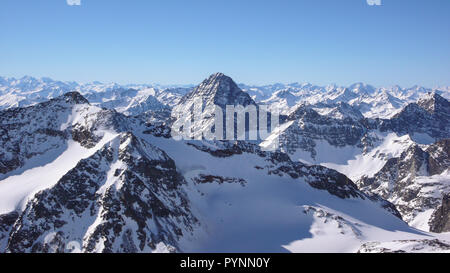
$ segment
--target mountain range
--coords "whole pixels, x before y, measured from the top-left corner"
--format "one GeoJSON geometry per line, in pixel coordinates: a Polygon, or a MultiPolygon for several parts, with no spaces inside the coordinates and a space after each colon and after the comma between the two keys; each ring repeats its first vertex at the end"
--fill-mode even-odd
{"type": "MultiPolygon", "coordinates": [[[[223,73],[215,73],[196,86],[119,85],[98,83],[82,84],[27,77],[20,79],[0,78],[0,252],[349,252],[450,252],[450,123],[450,88],[429,89],[417,86],[405,89],[399,87],[379,88],[360,83],[345,87],[304,84],[277,84],[266,86],[249,86],[237,83],[223,73]],[[170,126],[187,113],[197,98],[207,105],[217,105],[223,109],[226,105],[266,105],[283,113],[280,125],[272,129],[270,137],[256,142],[242,141],[173,140],[170,126]]],[[[197,131],[205,130],[204,124],[193,125],[197,131]]]]}

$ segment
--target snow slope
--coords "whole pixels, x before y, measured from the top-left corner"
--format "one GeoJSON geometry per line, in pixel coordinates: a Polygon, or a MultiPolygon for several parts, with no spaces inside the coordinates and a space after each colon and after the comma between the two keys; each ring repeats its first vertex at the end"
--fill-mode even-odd
{"type": "MultiPolygon", "coordinates": [[[[50,163],[45,165],[29,168],[26,165],[22,167],[25,171],[19,175],[12,175],[0,181],[0,214],[4,214],[16,210],[23,210],[26,204],[36,193],[52,186],[81,160],[90,156],[94,153],[115,135],[107,133],[97,145],[91,149],[87,149],[83,147],[78,143],[73,141],[69,141],[66,150],[62,152],[59,156],[50,163]]],[[[42,160],[47,155],[44,155],[35,160],[42,160]]]]}
{"type": "Polygon", "coordinates": [[[206,234],[201,234],[193,239],[184,241],[185,251],[204,252],[352,252],[359,250],[362,243],[381,240],[434,238],[432,234],[422,232],[410,227],[374,202],[357,198],[342,199],[325,191],[312,188],[304,181],[284,175],[269,175],[254,166],[264,166],[267,162],[251,154],[235,155],[229,158],[218,158],[197,150],[181,142],[147,136],[147,140],[167,152],[174,160],[188,182],[186,190],[193,205],[199,216],[200,221],[205,223],[206,234]],[[305,207],[324,211],[342,219],[348,225],[358,227],[357,235],[347,225],[340,230],[338,223],[323,224],[324,218],[318,218],[306,211],[305,207]],[[192,179],[201,174],[231,177],[243,179],[245,183],[228,183],[218,184],[212,183],[197,185],[192,179]]]}
{"type": "MultiPolygon", "coordinates": [[[[170,131],[164,123],[157,125],[138,116],[128,116],[91,105],[77,93],[30,107],[2,112],[2,151],[0,190],[0,250],[14,252],[45,252],[66,251],[68,241],[78,242],[82,252],[327,252],[449,251],[450,235],[446,233],[437,234],[416,229],[431,218],[432,211],[424,210],[418,215],[412,227],[402,220],[393,204],[370,192],[364,193],[347,177],[358,180],[365,176],[377,177],[389,160],[398,158],[415,143],[414,134],[400,134],[401,130],[411,130],[414,121],[405,128],[403,123],[383,120],[381,124],[364,118],[356,106],[341,101],[377,95],[376,89],[361,83],[344,89],[334,86],[324,88],[293,84],[286,98],[316,93],[309,99],[318,101],[323,94],[328,94],[326,103],[304,104],[289,113],[288,121],[272,133],[285,136],[285,145],[298,141],[300,146],[282,146],[280,151],[266,152],[253,143],[236,142],[176,141],[168,137],[170,131]],[[5,132],[17,132],[14,136],[5,132]]],[[[193,95],[213,94],[205,103],[254,104],[253,100],[224,75],[218,73],[178,101],[172,101],[183,110],[193,95]]],[[[400,113],[395,117],[419,117],[421,122],[419,135],[422,140],[433,139],[446,133],[437,125],[446,123],[441,114],[434,114],[443,102],[439,97],[434,96],[400,113]],[[431,124],[433,135],[424,134],[431,124]]],[[[430,176],[421,173],[414,178],[413,187],[420,184],[421,194],[436,197],[447,190],[447,173],[430,176]]],[[[418,88],[405,90],[393,88],[391,96],[405,100],[425,91],[418,88]]],[[[124,93],[145,94],[142,98],[161,98],[155,90],[136,91],[124,89],[124,93]]],[[[270,98],[266,91],[283,87],[277,84],[258,93],[261,97],[270,98]]],[[[117,97],[111,97],[111,107],[127,109],[128,105],[116,106],[117,97]]],[[[276,138],[272,136],[260,145],[272,145],[276,138]]],[[[29,79],[29,88],[33,90],[33,81],[29,79]]],[[[433,154],[441,154],[442,150],[433,150],[433,154]]],[[[115,87],[108,94],[116,94],[115,87]]],[[[438,170],[443,166],[431,165],[438,170]]]]}

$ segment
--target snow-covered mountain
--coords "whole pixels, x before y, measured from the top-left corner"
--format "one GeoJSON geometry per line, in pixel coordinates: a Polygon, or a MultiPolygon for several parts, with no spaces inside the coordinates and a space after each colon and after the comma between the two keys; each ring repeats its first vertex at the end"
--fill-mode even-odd
{"type": "Polygon", "coordinates": [[[82,159],[53,185],[35,194],[27,203],[23,211],[10,213],[8,217],[18,217],[10,228],[8,240],[5,250],[12,252],[61,252],[66,251],[67,242],[82,242],[84,252],[131,252],[160,250],[173,251],[181,235],[192,231],[197,221],[191,212],[185,195],[181,188],[185,180],[177,173],[175,163],[163,151],[141,139],[136,138],[132,133],[121,133],[107,142],[89,157],[82,159]]]}
{"type": "Polygon", "coordinates": [[[179,104],[182,105],[187,103],[198,97],[202,99],[205,106],[212,104],[214,104],[224,108],[228,105],[239,105],[246,106],[255,103],[250,97],[247,93],[243,92],[231,78],[227,76],[222,73],[215,73],[205,80],[199,85],[195,88],[182,99],[179,104]]]}
{"type": "MultiPolygon", "coordinates": [[[[29,80],[14,92],[10,87],[15,80],[1,78],[2,98],[16,100],[22,91],[47,94],[45,101],[29,99],[29,107],[7,106],[0,114],[0,252],[351,252],[450,252],[449,213],[448,110],[448,101],[437,93],[418,97],[391,118],[370,118],[362,113],[360,106],[337,98],[355,99],[365,96],[374,96],[379,90],[363,84],[345,88],[331,86],[324,88],[309,85],[293,84],[288,91],[282,84],[258,90],[236,85],[232,79],[217,72],[194,88],[125,87],[121,86],[80,92],[50,91],[42,87],[44,81],[29,80]],[[175,113],[187,114],[196,98],[201,98],[206,105],[254,105],[277,94],[287,100],[302,93],[306,95],[288,111],[288,117],[271,133],[281,140],[280,149],[271,152],[263,148],[274,143],[271,137],[261,143],[238,141],[175,140],[169,136],[175,113]]],[[[78,90],[76,83],[66,91],[78,90]]]]}
{"type": "MultiPolygon", "coordinates": [[[[318,103],[313,105],[303,104],[290,114],[286,122],[273,132],[280,140],[280,149],[290,155],[291,159],[311,164],[318,164],[340,171],[356,181],[362,190],[377,194],[396,205],[404,220],[413,226],[427,231],[436,229],[432,215],[437,213],[445,197],[450,191],[450,163],[448,159],[450,128],[450,102],[434,92],[425,95],[416,103],[408,104],[390,119],[365,119],[356,108],[345,103],[335,104],[318,103]]],[[[271,147],[273,136],[260,144],[265,147],[271,147]]]]}
{"type": "MultiPolygon", "coordinates": [[[[358,182],[361,189],[369,192],[378,194],[385,199],[393,202],[402,215],[404,220],[416,227],[425,230],[437,231],[440,221],[446,222],[449,215],[443,215],[441,220],[434,217],[443,202],[443,197],[450,192],[450,139],[445,139],[430,145],[423,149],[418,144],[413,144],[405,151],[401,153],[399,157],[390,158],[386,163],[381,170],[371,177],[364,177],[358,182]]],[[[450,231],[447,226],[439,232],[450,231]]]]}
{"type": "MultiPolygon", "coordinates": [[[[174,86],[135,84],[121,85],[114,83],[108,83],[94,82],[82,84],[75,82],[66,82],[53,80],[49,78],[35,78],[26,76],[20,79],[0,77],[0,109],[22,106],[28,106],[54,98],[68,92],[77,91],[88,99],[92,103],[128,114],[137,114],[162,107],[157,102],[170,107],[176,106],[184,95],[192,91],[192,86],[174,86]]],[[[450,87],[443,86],[431,89],[419,86],[414,86],[410,88],[404,88],[397,86],[376,88],[364,83],[356,83],[346,87],[334,85],[322,86],[313,85],[308,83],[298,83],[284,84],[278,83],[273,85],[259,86],[254,86],[239,84],[238,88],[248,94],[256,103],[270,105],[272,109],[279,109],[282,114],[288,114],[297,108],[299,104],[306,103],[314,104],[319,102],[324,103],[334,103],[345,102],[357,108],[367,118],[389,118],[393,116],[409,103],[415,102],[426,93],[436,92],[446,99],[450,99],[450,87]]]]}
{"type": "Polygon", "coordinates": [[[136,115],[154,111],[168,110],[179,102],[181,98],[192,89],[189,87],[170,87],[155,85],[139,85],[133,84],[125,85],[121,85],[114,83],[105,84],[100,82],[96,82],[81,84],[74,82],[67,82],[57,81],[47,78],[36,79],[32,77],[26,76],[20,79],[8,78],[0,78],[0,109],[6,109],[33,105],[62,95],[68,92],[77,92],[81,94],[90,101],[90,103],[98,106],[116,110],[127,115],[136,115]]]}
{"type": "Polygon", "coordinates": [[[450,94],[448,87],[433,88],[433,89],[416,86],[409,88],[402,88],[398,86],[377,88],[363,83],[358,83],[345,87],[333,85],[325,86],[317,86],[309,84],[301,84],[295,83],[286,85],[280,84],[259,87],[257,86],[247,86],[242,84],[241,87],[258,103],[268,104],[275,108],[279,109],[283,114],[288,114],[297,108],[298,104],[307,103],[311,104],[322,103],[327,103],[331,104],[341,102],[347,103],[355,107],[367,118],[390,118],[398,112],[405,106],[410,103],[415,102],[423,95],[431,92],[436,92],[445,98],[450,100],[450,94]]]}
{"type": "MultiPolygon", "coordinates": [[[[445,98],[450,99],[450,88],[445,86],[432,89],[416,86],[409,88],[402,88],[398,86],[376,88],[363,83],[358,83],[345,87],[333,85],[325,86],[318,86],[307,83],[299,84],[300,83],[284,84],[278,83],[273,85],[261,86],[250,86],[243,84],[238,85],[244,92],[248,93],[255,102],[268,104],[279,109],[286,115],[296,108],[299,103],[306,103],[314,104],[318,102],[327,103],[345,102],[359,109],[365,117],[374,118],[387,118],[391,117],[409,103],[415,102],[424,94],[435,91],[445,98]]],[[[111,83],[106,84],[99,82],[83,83],[56,81],[49,78],[38,79],[28,76],[18,79],[0,77],[0,109],[30,105],[47,100],[71,91],[76,91],[88,98],[93,103],[104,103],[103,107],[122,105],[116,110],[126,112],[128,108],[132,108],[133,104],[129,105],[138,91],[142,97],[140,101],[147,99],[149,95],[154,96],[160,103],[173,107],[178,104],[181,98],[192,90],[192,87],[183,86],[145,85],[134,84],[122,85],[111,83]]]]}
{"type": "MultiPolygon", "coordinates": [[[[183,97],[177,105],[172,108],[172,117],[175,121],[175,124],[183,125],[187,122],[191,123],[191,117],[190,113],[196,110],[204,116],[200,119],[194,120],[191,125],[191,132],[185,134],[197,139],[204,132],[212,132],[216,118],[215,105],[221,110],[223,116],[222,119],[225,120],[227,106],[240,106],[245,107],[251,105],[257,106],[253,99],[245,92],[244,93],[231,78],[221,73],[215,73],[183,97]]],[[[227,125],[225,122],[223,135],[227,125]]]]}

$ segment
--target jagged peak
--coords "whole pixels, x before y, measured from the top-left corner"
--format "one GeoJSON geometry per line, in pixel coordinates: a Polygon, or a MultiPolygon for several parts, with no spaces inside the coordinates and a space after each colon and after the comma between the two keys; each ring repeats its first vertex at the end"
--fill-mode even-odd
{"type": "Polygon", "coordinates": [[[446,107],[450,106],[448,100],[439,95],[437,91],[433,91],[428,93],[418,101],[418,105],[430,112],[431,112],[435,111],[437,106],[440,105],[446,107]]]}
{"type": "Polygon", "coordinates": [[[120,151],[126,151],[131,154],[142,156],[150,160],[159,160],[165,161],[170,160],[169,156],[163,151],[153,145],[138,137],[131,132],[124,132],[119,135],[120,141],[120,151]]]}
{"type": "Polygon", "coordinates": [[[231,87],[235,87],[239,89],[240,91],[240,89],[231,77],[227,76],[224,74],[220,72],[218,72],[211,75],[200,84],[200,86],[203,85],[207,85],[216,84],[220,85],[221,84],[229,84],[234,85],[231,87]]]}
{"type": "Polygon", "coordinates": [[[66,101],[67,102],[77,104],[89,104],[89,101],[85,98],[78,92],[76,91],[72,91],[74,92],[69,92],[62,95],[61,97],[65,99],[66,101]]]}
{"type": "Polygon", "coordinates": [[[272,96],[274,97],[285,98],[291,97],[295,97],[292,93],[290,89],[288,88],[284,89],[282,89],[275,92],[274,93],[272,96]]]}
{"type": "Polygon", "coordinates": [[[295,119],[302,117],[306,114],[311,117],[318,116],[324,116],[330,118],[341,120],[348,118],[356,121],[360,120],[364,118],[360,111],[353,106],[349,104],[344,102],[328,103],[319,103],[311,104],[304,102],[305,103],[298,104],[297,108],[289,115],[290,120],[295,119]]]}
{"type": "Polygon", "coordinates": [[[241,90],[231,77],[225,75],[225,74],[219,72],[211,75],[184,97],[180,102],[182,104],[191,99],[195,97],[201,97],[205,104],[212,103],[220,106],[225,108],[225,105],[242,105],[246,106],[251,104],[256,105],[256,104],[247,93],[241,90]]]}
{"type": "Polygon", "coordinates": [[[225,73],[219,72],[217,72],[212,74],[211,73],[210,78],[215,78],[213,77],[218,78],[223,78],[221,77],[232,79],[224,74],[225,73]]]}

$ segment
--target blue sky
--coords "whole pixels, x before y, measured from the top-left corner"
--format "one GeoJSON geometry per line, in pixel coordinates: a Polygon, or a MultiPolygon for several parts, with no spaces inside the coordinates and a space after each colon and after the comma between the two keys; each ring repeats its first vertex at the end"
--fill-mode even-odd
{"type": "Polygon", "coordinates": [[[450,0],[382,0],[382,6],[370,6],[363,0],[166,0],[162,1],[136,0],[81,0],[81,6],[69,6],[65,0],[2,0],[0,4],[0,75],[9,77],[34,76],[47,76],[61,80],[118,82],[123,83],[197,83],[213,72],[222,72],[233,77],[236,81],[251,84],[264,84],[278,82],[310,82],[316,84],[335,83],[345,85],[362,81],[378,86],[398,84],[405,87],[417,84],[431,87],[450,84],[450,0]]]}

